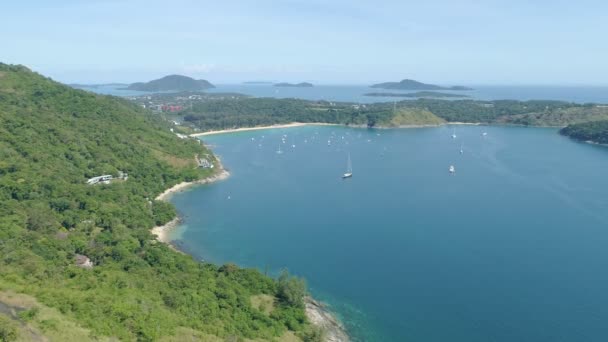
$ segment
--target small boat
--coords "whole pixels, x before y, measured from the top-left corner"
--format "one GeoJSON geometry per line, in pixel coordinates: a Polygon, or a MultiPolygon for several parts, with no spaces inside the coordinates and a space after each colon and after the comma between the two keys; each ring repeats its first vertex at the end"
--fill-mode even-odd
{"type": "Polygon", "coordinates": [[[455,172],[455,167],[452,165],[450,165],[449,168],[449,172],[452,174],[456,173],[455,172]]]}
{"type": "Polygon", "coordinates": [[[353,176],[351,160],[350,156],[350,152],[348,155],[347,166],[346,172],[344,173],[342,177],[343,179],[350,178],[353,176]]]}
{"type": "Polygon", "coordinates": [[[282,154],[283,152],[281,149],[281,145],[279,144],[278,150],[275,152],[278,154],[282,154]]]}
{"type": "Polygon", "coordinates": [[[460,154],[463,154],[464,152],[463,148],[463,144],[461,144],[460,150],[460,154]]]}
{"type": "Polygon", "coordinates": [[[487,136],[488,133],[487,132],[483,132],[482,135],[483,137],[487,136]]]}
{"type": "Polygon", "coordinates": [[[455,132],[455,128],[453,131],[453,134],[450,136],[454,139],[458,138],[457,137],[456,133],[455,132]]]}

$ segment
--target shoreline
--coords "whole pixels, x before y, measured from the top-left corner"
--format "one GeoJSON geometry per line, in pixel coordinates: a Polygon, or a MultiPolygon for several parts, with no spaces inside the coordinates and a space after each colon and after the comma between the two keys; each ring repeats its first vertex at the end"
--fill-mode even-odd
{"type": "Polygon", "coordinates": [[[345,328],[341,322],[335,317],[323,303],[315,300],[312,297],[308,296],[304,298],[306,316],[312,324],[322,329],[324,333],[325,341],[332,342],[346,342],[350,341],[345,328]]]}
{"type": "MultiPolygon", "coordinates": [[[[228,178],[230,174],[223,166],[220,159],[216,157],[217,161],[217,172],[207,177],[197,180],[189,182],[181,182],[167,189],[157,196],[155,198],[156,201],[169,201],[172,196],[177,193],[182,192],[191,187],[199,185],[207,184],[223,180],[228,178]]],[[[182,221],[178,214],[177,216],[170,221],[162,225],[151,228],[150,231],[155,236],[157,241],[167,244],[171,248],[179,252],[184,253],[172,245],[171,232],[178,228],[182,221]]]]}
{"type": "MultiPolygon", "coordinates": [[[[215,130],[204,132],[190,134],[189,136],[194,138],[204,136],[233,133],[251,131],[271,129],[288,128],[308,126],[340,126],[353,128],[371,128],[365,125],[352,125],[329,123],[320,123],[318,122],[312,123],[292,122],[294,123],[272,125],[262,126],[244,127],[229,129],[215,130]]],[[[477,126],[484,125],[484,123],[478,122],[443,122],[445,123],[433,124],[417,124],[393,126],[378,126],[370,127],[373,129],[392,129],[415,128],[437,127],[453,125],[466,125],[477,126]]]]}
{"type": "MultiPolygon", "coordinates": [[[[315,300],[312,297],[308,296],[304,298],[305,304],[305,313],[311,324],[323,330],[325,334],[325,340],[329,342],[346,342],[350,341],[345,329],[341,322],[328,310],[324,304],[315,300]]],[[[223,166],[219,158],[217,158],[218,169],[217,173],[196,181],[179,183],[164,191],[155,198],[155,200],[162,201],[167,201],[175,194],[184,191],[193,186],[207,184],[223,180],[228,178],[230,174],[223,166]]],[[[160,226],[153,227],[150,231],[155,236],[157,241],[165,244],[178,253],[187,254],[172,244],[171,233],[180,226],[182,220],[178,215],[170,221],[160,226]]]]}
{"type": "Polygon", "coordinates": [[[208,132],[195,133],[188,135],[191,137],[197,137],[211,135],[229,133],[233,133],[247,131],[263,130],[268,129],[287,128],[307,126],[336,126],[340,124],[324,123],[311,123],[293,122],[293,123],[262,126],[246,127],[218,130],[206,131],[208,132]]]}

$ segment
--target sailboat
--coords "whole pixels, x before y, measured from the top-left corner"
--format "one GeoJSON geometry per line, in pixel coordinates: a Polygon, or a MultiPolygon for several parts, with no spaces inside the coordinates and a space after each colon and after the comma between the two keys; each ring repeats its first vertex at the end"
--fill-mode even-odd
{"type": "Polygon", "coordinates": [[[450,165],[449,168],[449,172],[450,174],[454,174],[455,173],[455,169],[454,165],[450,165]]]}
{"type": "Polygon", "coordinates": [[[351,160],[350,156],[350,152],[348,155],[347,168],[346,172],[344,173],[342,177],[343,179],[350,178],[353,176],[351,160]]]}
{"type": "Polygon", "coordinates": [[[461,154],[465,153],[464,152],[463,148],[463,144],[461,142],[460,153],[461,154]]]}
{"type": "Polygon", "coordinates": [[[279,143],[278,150],[275,152],[278,154],[282,154],[283,153],[281,149],[281,145],[279,143]]]}
{"type": "Polygon", "coordinates": [[[457,135],[456,137],[455,128],[453,131],[452,138],[455,139],[456,139],[457,135]]]}

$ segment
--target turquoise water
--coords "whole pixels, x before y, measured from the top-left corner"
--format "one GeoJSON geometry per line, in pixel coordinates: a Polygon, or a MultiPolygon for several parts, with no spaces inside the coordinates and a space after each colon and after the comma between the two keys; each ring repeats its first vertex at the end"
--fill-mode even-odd
{"type": "Polygon", "coordinates": [[[457,138],[451,139],[453,127],[377,130],[309,126],[297,128],[255,131],[205,137],[233,174],[227,181],[191,189],[171,199],[186,220],[179,237],[184,248],[199,258],[215,263],[234,262],[274,273],[284,267],[306,278],[313,294],[331,304],[357,341],[536,341],[608,341],[608,179],[608,149],[574,142],[559,135],[555,129],[503,127],[454,126],[457,138]],[[341,180],[349,151],[352,159],[354,178],[341,180]],[[447,172],[451,163],[457,168],[454,176],[447,172]],[[275,153],[280,143],[284,154],[275,153]],[[458,153],[463,142],[464,154],[458,153]]]}

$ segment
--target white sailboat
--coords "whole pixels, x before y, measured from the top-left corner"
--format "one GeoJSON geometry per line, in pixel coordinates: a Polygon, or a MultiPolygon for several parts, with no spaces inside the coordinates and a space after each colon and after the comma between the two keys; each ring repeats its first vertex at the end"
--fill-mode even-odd
{"type": "Polygon", "coordinates": [[[278,154],[282,154],[283,153],[281,149],[281,145],[279,143],[278,148],[279,149],[275,152],[278,154]]]}
{"type": "Polygon", "coordinates": [[[454,165],[450,165],[449,168],[449,172],[450,174],[454,174],[455,173],[455,169],[454,165]]]}
{"type": "Polygon", "coordinates": [[[453,134],[450,136],[454,139],[458,138],[457,137],[456,133],[455,132],[455,128],[453,131],[453,134]]]}
{"type": "Polygon", "coordinates": [[[463,147],[463,143],[461,143],[460,152],[460,154],[463,154],[464,152],[463,147]]]}
{"type": "Polygon", "coordinates": [[[350,178],[353,176],[351,160],[350,156],[350,152],[348,155],[347,168],[346,172],[344,173],[342,177],[343,179],[350,178]]]}

